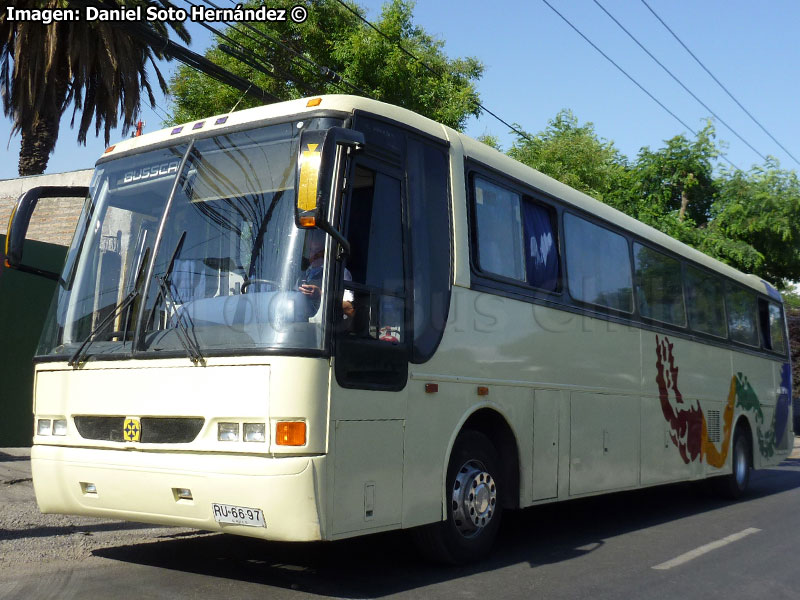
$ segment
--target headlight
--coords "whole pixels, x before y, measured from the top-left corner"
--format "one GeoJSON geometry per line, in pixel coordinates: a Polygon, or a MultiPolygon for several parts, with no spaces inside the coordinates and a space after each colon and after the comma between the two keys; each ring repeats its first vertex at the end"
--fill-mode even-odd
{"type": "Polygon", "coordinates": [[[53,421],[52,430],[52,434],[56,436],[65,436],[67,433],[67,423],[66,419],[59,419],[53,421]]]}
{"type": "Polygon", "coordinates": [[[239,441],[239,423],[230,423],[222,422],[218,424],[218,441],[239,441]]]}
{"type": "Polygon", "coordinates": [[[39,419],[37,423],[37,435],[42,436],[47,436],[51,435],[52,425],[52,421],[49,419],[39,419]]]}
{"type": "Polygon", "coordinates": [[[265,429],[265,423],[244,423],[244,442],[266,442],[265,429]]]}

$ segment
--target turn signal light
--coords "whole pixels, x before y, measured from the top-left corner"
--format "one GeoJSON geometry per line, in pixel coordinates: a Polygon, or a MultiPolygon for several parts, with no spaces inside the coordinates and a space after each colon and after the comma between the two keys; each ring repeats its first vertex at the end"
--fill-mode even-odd
{"type": "Polygon", "coordinates": [[[291,446],[302,446],[306,444],[306,422],[278,422],[276,426],[276,442],[278,445],[291,446]]]}

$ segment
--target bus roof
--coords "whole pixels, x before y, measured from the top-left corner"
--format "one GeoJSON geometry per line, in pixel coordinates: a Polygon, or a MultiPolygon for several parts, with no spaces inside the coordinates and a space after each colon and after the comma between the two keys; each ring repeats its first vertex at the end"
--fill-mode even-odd
{"type": "Polygon", "coordinates": [[[754,275],[743,273],[597,200],[529,167],[482,143],[439,123],[406,109],[376,100],[350,95],[325,95],[317,97],[321,101],[310,106],[311,97],[271,104],[222,115],[217,115],[121,141],[107,149],[103,158],[139,150],[171,140],[178,140],[210,131],[223,131],[284,116],[301,116],[305,113],[317,113],[321,111],[331,111],[349,114],[356,110],[361,110],[398,121],[436,138],[447,140],[459,139],[465,156],[487,165],[527,185],[559,200],[566,205],[583,210],[666,249],[755,290],[779,299],[780,297],[771,285],[754,275]]]}

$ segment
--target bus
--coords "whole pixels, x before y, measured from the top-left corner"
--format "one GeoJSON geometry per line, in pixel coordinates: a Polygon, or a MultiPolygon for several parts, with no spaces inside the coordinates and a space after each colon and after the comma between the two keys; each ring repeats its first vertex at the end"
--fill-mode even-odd
{"type": "MultiPolygon", "coordinates": [[[[99,158],[62,272],[47,274],[59,281],[36,355],[32,473],[40,510],[203,529],[281,541],[322,541],[410,528],[424,554],[460,564],[486,555],[496,536],[503,511],[610,492],[705,478],[734,499],[747,491],[751,470],[777,464],[793,449],[788,335],[781,296],[769,283],[731,268],[444,125],[398,107],[359,97],[335,95],[278,103],[202,120],[121,141],[99,158]]],[[[21,197],[8,227],[6,262],[13,267],[37,271],[23,259],[25,232],[38,196],[55,193],[39,188],[21,197]]]]}

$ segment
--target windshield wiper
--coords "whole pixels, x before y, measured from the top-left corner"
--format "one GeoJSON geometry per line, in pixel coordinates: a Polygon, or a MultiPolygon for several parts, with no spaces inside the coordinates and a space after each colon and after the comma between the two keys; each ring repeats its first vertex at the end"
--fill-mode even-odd
{"type": "MultiPolygon", "coordinates": [[[[191,361],[196,364],[199,363],[205,366],[205,361],[198,343],[191,337],[187,328],[183,322],[183,314],[176,310],[175,316],[176,330],[176,336],[184,347],[191,361]]],[[[165,301],[169,301],[174,307],[178,304],[170,289],[168,281],[168,274],[162,276],[156,276],[160,291],[165,301]]]]}
{"type": "Polygon", "coordinates": [[[116,305],[112,311],[93,328],[85,340],[68,361],[68,365],[74,367],[79,366],[85,362],[86,352],[89,346],[94,340],[96,335],[101,331],[117,316],[134,301],[139,294],[138,289],[133,289],[121,302],[116,305]]]}
{"type": "MultiPolygon", "coordinates": [[[[174,308],[178,303],[171,291],[169,279],[178,256],[186,239],[187,232],[183,231],[172,253],[169,261],[163,275],[154,277],[159,286],[159,292],[156,297],[149,317],[147,322],[154,321],[155,313],[160,299],[163,298],[165,303],[165,311],[167,302],[171,303],[174,308]]],[[[205,366],[205,361],[200,349],[199,344],[191,337],[187,328],[182,320],[184,316],[176,311],[175,318],[178,339],[184,347],[190,359],[195,364],[199,363],[205,366]]]]}
{"type": "MultiPolygon", "coordinates": [[[[151,248],[147,248],[144,253],[135,278],[132,291],[116,305],[112,311],[94,327],[78,349],[73,354],[67,364],[73,367],[79,366],[85,362],[86,356],[86,352],[98,333],[112,320],[133,303],[140,293],[141,277],[151,248]]],[[[128,322],[126,318],[123,334],[123,345],[127,336],[128,322]]]]}

